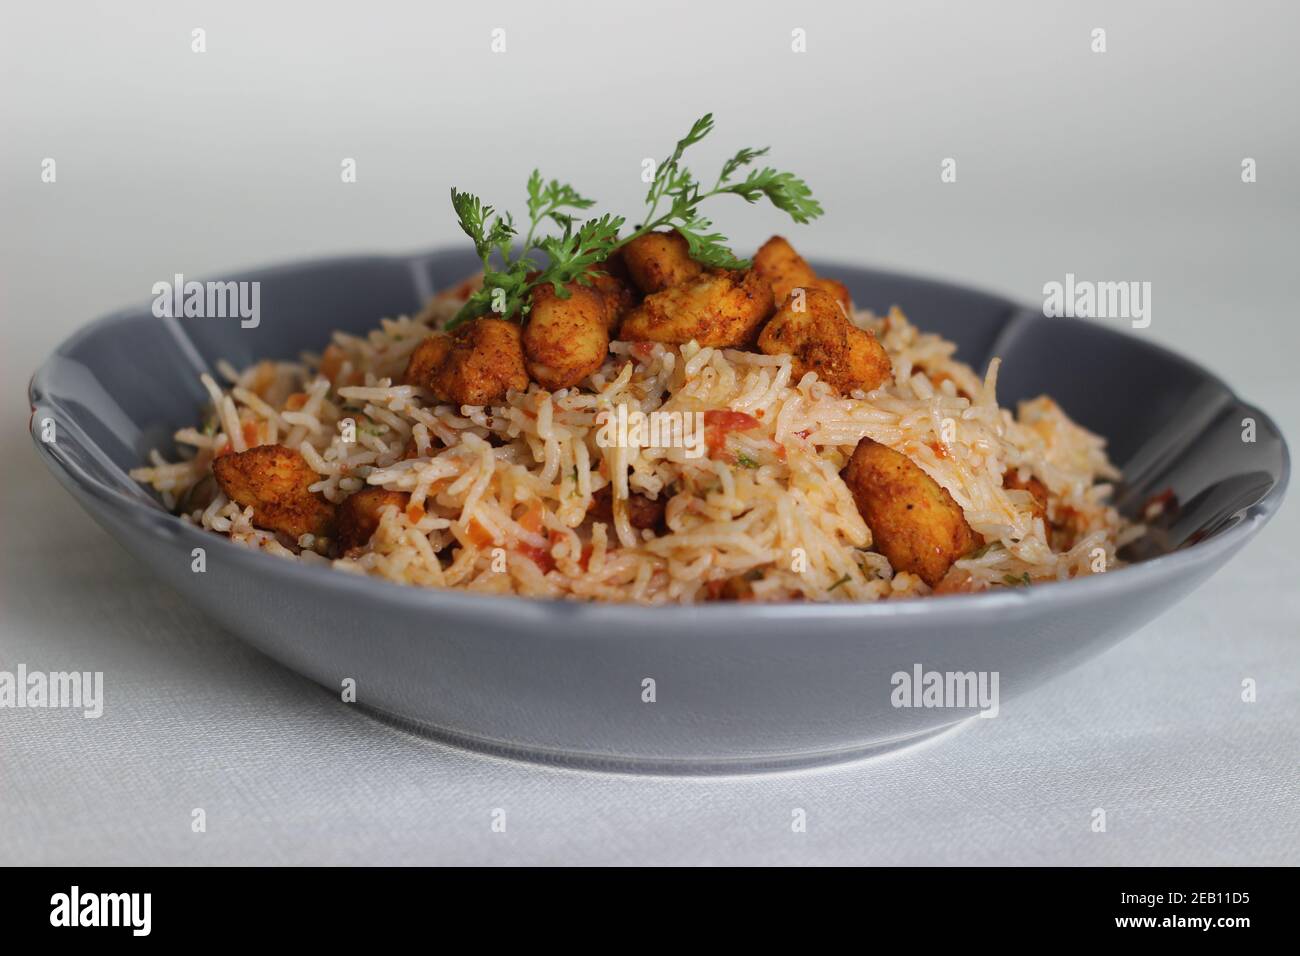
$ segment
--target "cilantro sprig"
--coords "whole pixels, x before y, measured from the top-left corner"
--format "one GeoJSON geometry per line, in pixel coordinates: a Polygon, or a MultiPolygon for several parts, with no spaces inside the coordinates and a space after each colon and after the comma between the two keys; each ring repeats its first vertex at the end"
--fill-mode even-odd
{"type": "Polygon", "coordinates": [[[567,183],[545,179],[535,169],[527,182],[528,225],[521,240],[510,212],[502,213],[470,193],[451,189],[452,205],[462,229],[472,241],[483,265],[484,281],[446,327],[492,312],[502,318],[526,315],[532,290],[549,283],[561,299],[569,297],[564,285],[574,281],[591,285],[590,271],[629,242],[657,229],[674,228],[687,242],[690,256],[707,267],[738,269],[749,267],[749,261],[735,257],[725,238],[700,211],[701,203],[717,195],[735,195],[752,204],[765,199],[803,225],[824,212],[806,183],[796,175],[769,167],[749,168],[768,153],[768,148],[743,148],[724,163],[714,185],[707,190],[683,162],[684,152],[714,130],[712,113],[698,119],[666,159],[658,165],[646,196],[647,210],[640,224],[621,236],[626,217],[607,214],[581,221],[579,214],[595,204],[567,183]],[[559,231],[544,235],[539,232],[549,226],[559,231]],[[748,168],[743,179],[736,178],[748,168]]]}

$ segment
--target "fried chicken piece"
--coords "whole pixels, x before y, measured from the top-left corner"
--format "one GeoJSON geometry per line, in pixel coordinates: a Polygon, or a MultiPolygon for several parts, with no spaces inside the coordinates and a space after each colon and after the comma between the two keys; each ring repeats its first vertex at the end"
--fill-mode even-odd
{"type": "Polygon", "coordinates": [[[706,591],[709,600],[720,601],[754,601],[753,587],[750,578],[744,575],[735,575],[723,580],[711,581],[706,584],[706,591]]]}
{"type": "Polygon", "coordinates": [[[688,243],[678,232],[669,230],[649,233],[630,242],[622,248],[623,260],[633,283],[645,294],[657,293],[699,276],[703,270],[702,266],[690,258],[688,243]]]}
{"type": "Polygon", "coordinates": [[[337,542],[344,551],[365,546],[380,524],[383,509],[392,506],[404,511],[411,497],[408,492],[392,491],[377,487],[366,487],[346,498],[337,510],[337,542]]]}
{"type": "MultiPolygon", "coordinates": [[[[632,527],[638,530],[655,529],[665,529],[664,521],[666,501],[662,496],[657,499],[651,499],[637,492],[631,492],[627,500],[628,520],[632,527]]],[[[613,523],[613,506],[612,487],[606,486],[593,493],[588,513],[594,520],[609,524],[613,523]]]]}
{"type": "Polygon", "coordinates": [[[444,333],[433,333],[422,340],[409,357],[407,365],[402,377],[402,383],[429,388],[432,377],[445,361],[451,349],[451,335],[444,333]]]}
{"type": "Polygon", "coordinates": [[[792,356],[795,382],[811,371],[842,392],[847,393],[854,389],[870,391],[892,380],[892,366],[888,354],[872,333],[858,328],[841,311],[838,303],[831,294],[817,288],[807,288],[803,296],[791,295],[763,329],[758,339],[759,350],[770,355],[788,354],[792,356]]]}
{"type": "Polygon", "coordinates": [[[515,322],[481,316],[462,325],[449,334],[435,333],[426,338],[412,353],[403,377],[404,382],[427,388],[439,401],[460,405],[487,405],[502,402],[509,390],[526,390],[529,381],[524,358],[520,328],[515,322]]]}
{"type": "Polygon", "coordinates": [[[981,545],[983,540],[971,528],[951,495],[906,456],[864,436],[840,475],[851,492],[860,514],[872,532],[875,547],[888,558],[894,570],[914,573],[932,587],[937,586],[955,561],[981,545]]]}
{"type": "Polygon", "coordinates": [[[818,277],[812,284],[811,288],[819,289],[832,295],[840,304],[846,316],[852,312],[852,300],[847,286],[841,281],[825,277],[818,277]]]}
{"type": "Polygon", "coordinates": [[[608,305],[604,296],[594,288],[575,282],[566,284],[567,299],[560,298],[549,283],[532,290],[531,307],[522,339],[528,374],[543,387],[553,391],[574,386],[600,368],[608,352],[609,339],[607,317],[608,305]]]}
{"type": "Polygon", "coordinates": [[[627,341],[650,341],[672,344],[682,344],[694,340],[701,346],[724,347],[741,347],[751,344],[758,329],[774,309],[771,286],[754,271],[713,270],[684,283],[649,296],[625,318],[619,333],[620,338],[627,341]]]}
{"type": "Polygon", "coordinates": [[[1029,507],[1033,515],[1042,519],[1045,528],[1050,528],[1047,515],[1048,501],[1048,491],[1045,485],[1039,480],[1031,475],[1027,480],[1021,481],[1019,477],[1019,469],[1014,467],[1005,472],[1003,478],[1003,488],[1008,489],[1015,489],[1028,492],[1031,496],[1032,500],[1029,507]]]}
{"type": "Polygon", "coordinates": [[[753,260],[753,269],[772,285],[775,302],[781,306],[794,288],[819,289],[832,295],[843,307],[846,314],[852,308],[851,300],[847,287],[837,280],[820,278],[803,257],[782,236],[772,236],[756,253],[753,260]]]}
{"type": "Polygon", "coordinates": [[[321,537],[332,535],[335,519],[335,506],[320,493],[310,491],[308,487],[321,479],[298,451],[279,445],[259,445],[244,452],[227,454],[214,459],[212,466],[215,479],[226,496],[241,506],[253,508],[253,522],[257,527],[285,534],[296,539],[307,532],[321,537]]]}
{"type": "Polygon", "coordinates": [[[610,335],[614,334],[625,315],[631,310],[639,297],[634,288],[621,250],[616,250],[610,257],[588,270],[587,275],[591,282],[593,288],[604,297],[606,308],[606,330],[610,335]]]}

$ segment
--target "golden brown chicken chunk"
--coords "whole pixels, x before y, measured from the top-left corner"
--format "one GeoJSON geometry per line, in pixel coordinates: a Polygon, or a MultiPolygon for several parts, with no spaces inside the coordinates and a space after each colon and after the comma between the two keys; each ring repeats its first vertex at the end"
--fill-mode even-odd
{"type": "Polygon", "coordinates": [[[837,280],[820,278],[802,256],[782,236],[773,236],[756,253],[753,260],[753,269],[772,285],[776,303],[781,306],[794,288],[812,289],[817,288],[832,295],[844,308],[846,312],[851,308],[851,300],[846,286],[837,280]]]}
{"type": "MultiPolygon", "coordinates": [[[[631,492],[627,500],[627,510],[629,523],[637,530],[656,529],[665,529],[664,521],[667,502],[665,498],[651,499],[637,492],[631,492]]],[[[588,514],[594,520],[608,524],[613,523],[613,506],[612,487],[606,486],[593,494],[588,514]]]]}
{"type": "Polygon", "coordinates": [[[701,265],[690,258],[687,241],[676,231],[649,232],[622,247],[623,260],[633,283],[645,294],[657,293],[699,276],[703,270],[701,265]]]}
{"type": "Polygon", "coordinates": [[[743,575],[735,575],[724,580],[709,582],[706,588],[710,598],[714,600],[725,601],[754,601],[753,587],[750,579],[743,575]]]}
{"type": "Polygon", "coordinates": [[[422,340],[410,356],[401,382],[428,388],[433,374],[442,366],[451,350],[451,335],[444,333],[433,333],[422,340]]]}
{"type": "Polygon", "coordinates": [[[543,387],[552,390],[573,387],[598,369],[608,353],[607,303],[603,295],[594,288],[571,282],[565,287],[569,294],[567,299],[560,298],[549,283],[533,289],[531,307],[522,338],[528,374],[543,387]]]}
{"type": "Polygon", "coordinates": [[[261,528],[285,534],[296,539],[306,533],[322,536],[332,535],[335,518],[335,506],[319,493],[307,489],[321,479],[298,451],[279,445],[260,445],[241,453],[226,454],[214,459],[212,466],[215,479],[226,496],[241,506],[253,508],[253,524],[261,528]]]}
{"type": "Polygon", "coordinates": [[[1003,478],[1003,488],[1027,491],[1033,497],[1029,507],[1033,515],[1042,519],[1046,527],[1048,524],[1047,512],[1048,504],[1048,491],[1045,485],[1039,480],[1031,475],[1028,479],[1022,481],[1019,476],[1019,469],[1012,467],[1005,472],[1003,478]]]}
{"type": "Polygon", "coordinates": [[[486,405],[504,401],[508,390],[526,390],[529,380],[525,365],[520,328],[515,322],[483,317],[464,323],[449,334],[435,333],[426,338],[411,355],[403,379],[407,383],[421,386],[433,393],[438,400],[458,405],[486,405]]]}
{"type": "Polygon", "coordinates": [[[702,346],[723,347],[739,347],[751,344],[759,327],[773,313],[772,288],[753,271],[713,270],[687,282],[649,296],[626,317],[619,331],[619,338],[628,341],[651,341],[672,344],[682,344],[693,340],[702,346]]]}
{"type": "Polygon", "coordinates": [[[938,584],[954,561],[980,546],[983,540],[971,528],[951,495],[906,456],[868,438],[862,438],[841,475],[852,494],[860,514],[872,532],[875,547],[888,558],[895,571],[904,571],[916,574],[932,587],[938,584]]]}
{"type": "Polygon", "coordinates": [[[847,286],[842,281],[824,277],[818,277],[813,283],[811,288],[817,288],[829,293],[839,302],[845,314],[852,313],[852,300],[847,286]]]}
{"type": "Polygon", "coordinates": [[[608,333],[613,334],[626,314],[630,311],[639,297],[634,289],[625,263],[622,257],[622,251],[618,250],[606,260],[592,267],[587,274],[593,288],[603,296],[606,304],[606,325],[608,333]]]}
{"type": "Polygon", "coordinates": [[[384,507],[393,506],[404,511],[411,497],[407,492],[391,491],[377,487],[367,487],[349,496],[337,509],[337,542],[344,551],[366,545],[379,525],[384,507]]]}
{"type": "Polygon", "coordinates": [[[844,393],[856,389],[871,391],[892,379],[892,366],[888,355],[872,333],[858,328],[841,312],[839,305],[831,294],[817,288],[807,288],[803,296],[791,295],[763,329],[758,338],[758,349],[769,355],[788,354],[792,356],[795,382],[810,371],[844,393]]]}

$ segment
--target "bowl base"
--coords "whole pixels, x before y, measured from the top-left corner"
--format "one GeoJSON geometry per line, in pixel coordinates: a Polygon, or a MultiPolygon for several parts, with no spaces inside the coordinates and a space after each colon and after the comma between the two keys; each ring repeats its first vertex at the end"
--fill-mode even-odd
{"type": "Polygon", "coordinates": [[[956,733],[975,720],[976,716],[965,716],[946,724],[915,733],[842,748],[802,751],[788,754],[724,757],[696,757],[682,758],[631,756],[533,747],[492,740],[445,729],[358,703],[349,706],[359,710],[369,718],[405,733],[480,754],[556,768],[626,774],[666,776],[717,776],[779,773],[803,770],[878,758],[902,752],[956,733]]]}

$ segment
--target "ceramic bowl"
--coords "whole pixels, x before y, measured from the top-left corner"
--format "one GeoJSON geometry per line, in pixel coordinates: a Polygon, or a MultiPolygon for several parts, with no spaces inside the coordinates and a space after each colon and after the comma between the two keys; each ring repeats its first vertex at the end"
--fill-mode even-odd
{"type": "Polygon", "coordinates": [[[198,419],[206,398],[198,377],[222,357],[237,366],[320,348],[334,328],[362,333],[384,316],[414,311],[430,293],[474,271],[474,259],[460,252],[316,261],[228,277],[261,282],[261,323],[254,329],[220,318],[158,319],[147,305],[96,320],[59,347],[31,380],[32,436],[58,481],[136,558],[219,623],[273,658],[336,692],[351,677],[359,705],[466,746],[543,760],[645,771],[747,771],[836,760],[887,750],[934,735],[990,707],[899,706],[900,673],[997,675],[999,710],[1019,694],[1112,645],[1191,592],[1246,544],[1278,507],[1290,472],[1287,445],[1268,415],[1241,400],[1211,373],[1131,332],[1081,319],[1050,318],[997,296],[924,279],[854,268],[818,267],[848,284],[857,303],[880,311],[898,303],[918,326],[958,342],[958,355],[981,371],[990,355],[1003,357],[998,396],[1005,406],[1047,391],[1082,425],[1108,438],[1111,457],[1124,472],[1116,503],[1131,516],[1152,496],[1171,490],[1179,506],[1152,536],[1136,564],[1084,579],[973,595],[878,603],[715,604],[665,607],[549,601],[419,589],[300,564],[246,549],[180,521],[126,474],[154,448],[172,451],[171,432],[198,419]],[[206,548],[206,572],[194,573],[191,553],[206,548]],[[1242,441],[1245,419],[1254,421],[1254,442],[1242,441]]]}

